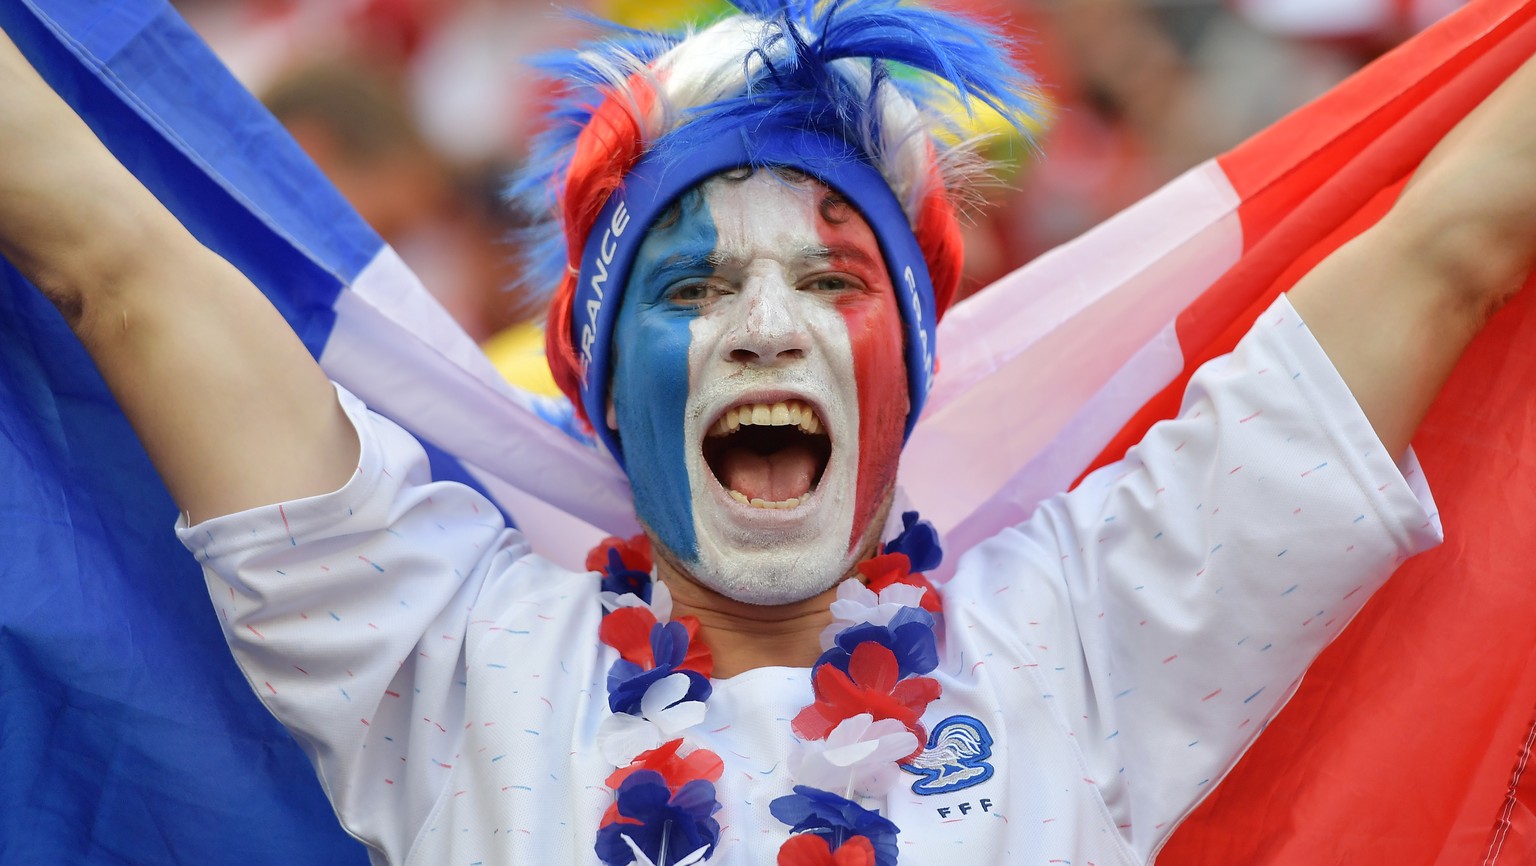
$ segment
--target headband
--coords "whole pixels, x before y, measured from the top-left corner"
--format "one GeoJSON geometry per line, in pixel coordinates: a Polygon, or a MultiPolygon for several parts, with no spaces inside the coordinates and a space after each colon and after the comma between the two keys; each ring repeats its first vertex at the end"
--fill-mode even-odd
{"type": "Polygon", "coordinates": [[[611,366],[612,334],[634,259],[650,226],[686,192],[719,173],[746,167],[786,167],[801,171],[837,192],[859,211],[877,239],[902,314],[910,407],[905,428],[909,437],[933,380],[935,327],[934,291],[926,262],[906,216],[888,184],[859,148],[834,134],[775,124],[769,120],[733,135],[692,135],[690,126],[681,127],[639,159],[599,213],[585,243],[571,311],[570,334],[580,362],[580,400],[598,436],[623,467],[624,460],[616,435],[599,420],[605,417],[611,366]]]}

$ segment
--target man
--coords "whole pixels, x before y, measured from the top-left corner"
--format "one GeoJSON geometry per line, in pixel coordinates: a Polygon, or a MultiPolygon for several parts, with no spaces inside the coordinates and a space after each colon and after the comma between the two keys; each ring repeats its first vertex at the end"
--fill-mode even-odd
{"type": "MultiPolygon", "coordinates": [[[[1301,670],[1399,560],[1436,538],[1426,499],[1393,465],[1466,340],[1531,267],[1536,223],[1536,68],[1529,64],[1437,150],[1387,219],[1317,267],[1232,356],[1197,377],[1180,420],[1158,427],[1128,458],[970,554],[945,592],[943,631],[934,634],[917,584],[869,594],[843,576],[889,577],[864,561],[883,532],[900,438],[916,417],[931,369],[930,327],[954,274],[947,202],[959,181],[939,177],[923,113],[859,56],[973,72],[1001,54],[943,16],[910,17],[872,3],[844,5],[798,27],[735,18],[638,67],[608,66],[611,84],[635,82],[585,119],[563,187],[570,277],[556,303],[557,372],[628,472],[658,557],[659,584],[600,600],[595,580],[544,563],[469,490],[424,482],[421,452],[403,433],[334,389],[242,277],[197,244],[114,164],[6,44],[1,60],[0,249],[60,306],[108,379],[188,518],[181,537],[208,565],[212,592],[251,683],[309,750],[344,825],[387,861],[570,861],[643,862],[763,862],[783,845],[787,862],[931,862],[952,850],[984,863],[1045,858],[1143,863],[1256,734],[1301,670]],[[742,92],[757,94],[712,112],[699,107],[742,92]],[[581,172],[583,156],[618,169],[581,172]]],[[[912,566],[928,558],[910,526],[894,543],[912,566]]]]}

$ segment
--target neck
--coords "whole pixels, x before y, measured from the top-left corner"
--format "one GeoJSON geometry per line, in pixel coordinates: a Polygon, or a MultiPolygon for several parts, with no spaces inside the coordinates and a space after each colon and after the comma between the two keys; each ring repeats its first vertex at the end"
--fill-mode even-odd
{"type": "Polygon", "coordinates": [[[658,564],[658,575],[672,593],[673,617],[692,615],[700,621],[700,638],[710,647],[714,661],[714,678],[725,679],[756,668],[771,666],[810,667],[821,654],[820,633],[831,621],[830,605],[836,596],[836,584],[817,595],[791,604],[770,606],[749,604],[729,598],[699,583],[663,559],[658,564]]]}
{"type": "MultiPolygon", "coordinates": [[[[712,651],[714,678],[725,679],[756,668],[774,666],[810,668],[821,655],[820,633],[832,622],[830,604],[836,599],[837,587],[844,579],[860,576],[856,564],[824,591],[810,598],[784,605],[756,605],[732,599],[694,580],[680,561],[647,529],[654,552],[657,578],[665,583],[673,599],[673,617],[692,615],[700,622],[700,637],[712,651]]],[[[876,515],[864,531],[855,563],[879,552],[880,536],[892,504],[894,488],[887,490],[876,515]]]]}

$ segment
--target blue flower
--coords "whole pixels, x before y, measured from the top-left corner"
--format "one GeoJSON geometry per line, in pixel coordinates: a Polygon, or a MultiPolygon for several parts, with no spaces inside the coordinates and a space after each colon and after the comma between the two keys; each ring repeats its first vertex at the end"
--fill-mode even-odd
{"type": "Polygon", "coordinates": [[[812,832],[826,837],[830,848],[835,851],[851,836],[862,836],[868,839],[875,851],[877,866],[896,866],[898,826],[876,812],[865,809],[852,801],[828,792],[805,786],[796,786],[793,794],[774,799],[770,805],[770,811],[778,820],[790,826],[792,833],[812,832]]]}
{"type": "Polygon", "coordinates": [[[910,570],[915,573],[925,573],[937,568],[942,561],[942,552],[936,531],[930,522],[920,520],[918,512],[909,511],[902,514],[903,531],[883,546],[882,553],[905,553],[911,562],[910,570]]]}
{"type": "Polygon", "coordinates": [[[820,656],[815,665],[830,664],[848,674],[852,653],[859,644],[870,641],[876,642],[890,650],[897,660],[900,679],[915,674],[925,674],[937,668],[938,660],[933,616],[923,609],[910,607],[903,609],[894,616],[888,625],[880,626],[867,623],[852,626],[838,633],[834,639],[834,645],[820,656]]]}
{"type": "Polygon", "coordinates": [[[675,863],[701,847],[707,846],[712,854],[720,833],[719,824],[711,816],[720,808],[712,782],[700,779],[688,782],[673,793],[667,786],[661,774],[651,770],[639,770],[626,777],[617,790],[617,811],[623,817],[640,823],[615,822],[604,825],[598,831],[595,848],[598,857],[608,866],[623,866],[634,861],[634,854],[622,837],[627,835],[654,863],[675,863]]]}
{"type": "Polygon", "coordinates": [[[632,662],[622,658],[614,662],[608,674],[607,686],[611,711],[615,713],[639,714],[642,698],[651,684],[674,673],[683,673],[689,678],[690,687],[684,701],[705,701],[713,690],[708,678],[695,671],[678,669],[686,657],[689,644],[687,630],[681,623],[658,623],[651,628],[650,641],[654,666],[648,670],[632,662]]]}
{"type": "Polygon", "coordinates": [[[636,595],[649,605],[651,601],[651,579],[648,573],[629,569],[625,565],[617,547],[608,549],[608,564],[601,579],[601,590],[613,592],[620,595],[631,593],[636,595]]]}

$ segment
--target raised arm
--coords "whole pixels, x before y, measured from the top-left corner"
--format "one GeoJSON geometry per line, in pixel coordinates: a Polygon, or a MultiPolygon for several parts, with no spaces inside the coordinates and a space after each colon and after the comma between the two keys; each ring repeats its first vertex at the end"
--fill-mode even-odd
{"type": "Polygon", "coordinates": [[[1290,293],[1291,301],[1336,367],[1389,452],[1399,457],[1465,348],[1494,311],[1520,288],[1536,263],[1536,60],[1529,60],[1433,150],[1386,217],[1318,265],[1290,293]]]}
{"type": "Polygon", "coordinates": [[[251,507],[326,492],[342,485],[356,467],[358,443],[325,376],[280,315],[239,271],[200,244],[108,151],[33,70],[8,37],[0,31],[0,231],[0,251],[57,306],[92,357],[178,504],[194,521],[251,507]]]}

